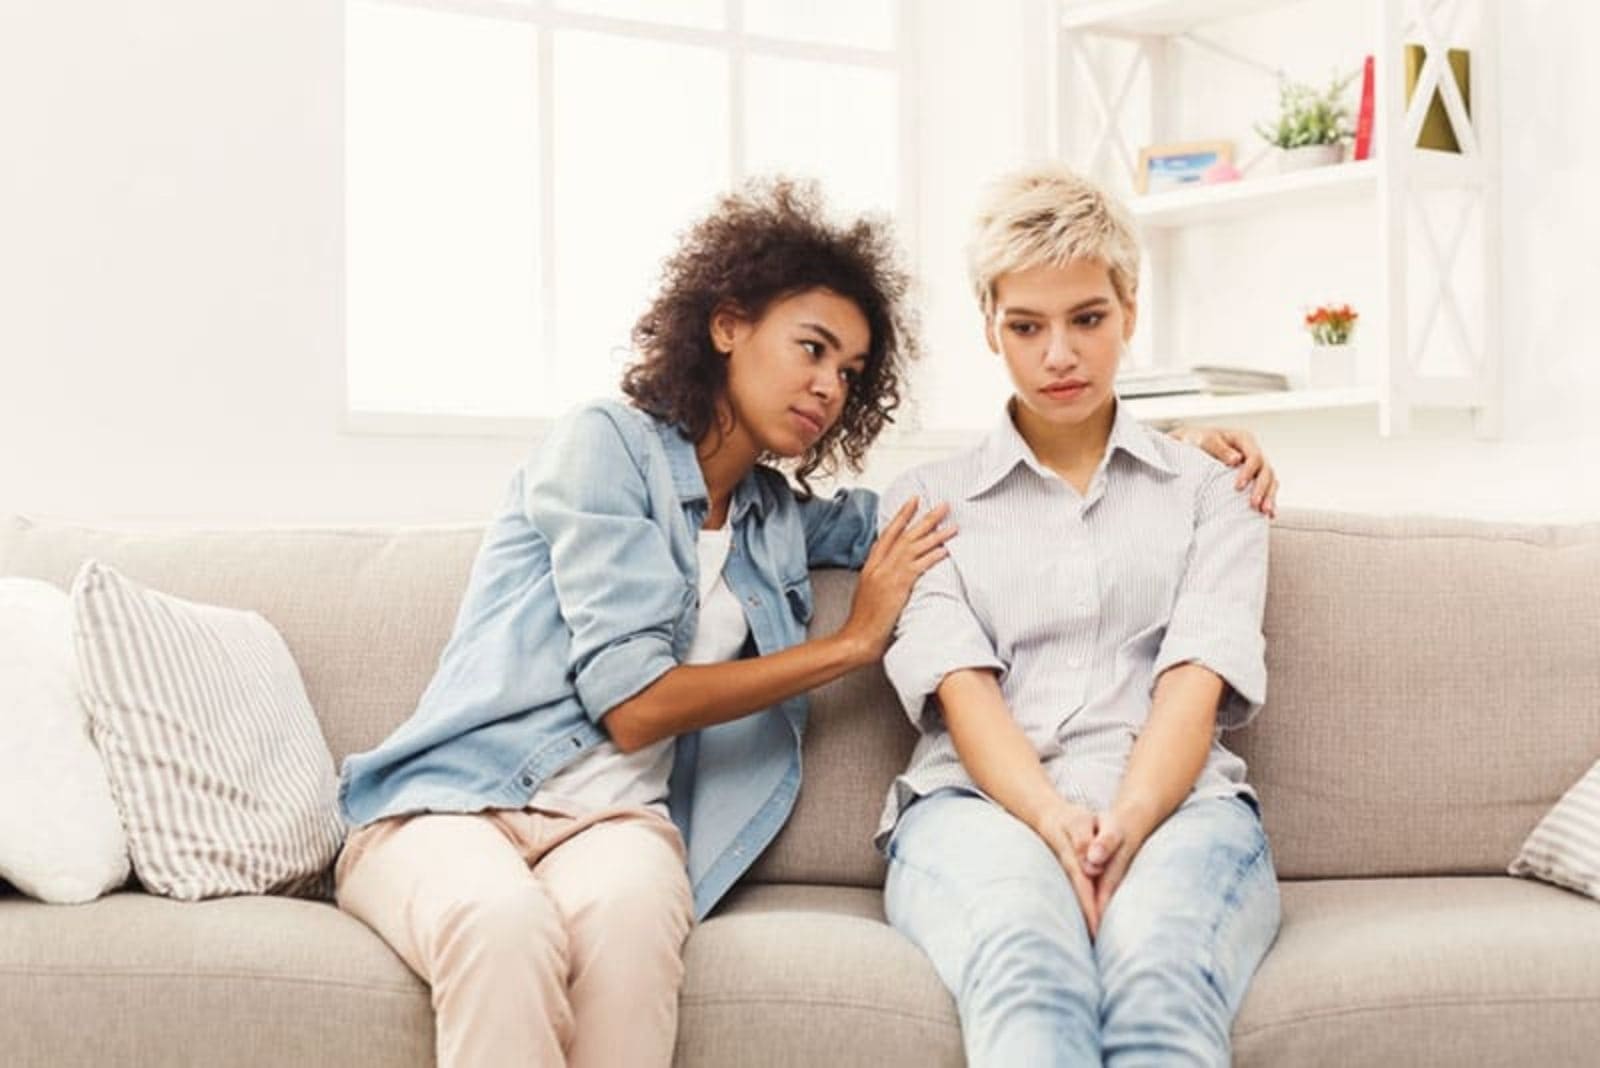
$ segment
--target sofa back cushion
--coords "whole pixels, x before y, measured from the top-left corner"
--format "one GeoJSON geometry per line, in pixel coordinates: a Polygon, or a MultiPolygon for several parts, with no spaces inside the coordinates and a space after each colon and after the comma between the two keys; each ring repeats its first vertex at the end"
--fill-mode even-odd
{"type": "MultiPolygon", "coordinates": [[[[154,589],[195,601],[256,611],[277,628],[295,659],[335,761],[376,744],[411,714],[433,672],[449,634],[482,531],[476,527],[328,530],[112,530],[0,517],[0,575],[25,575],[67,587],[84,560],[95,557],[154,589]]],[[[882,885],[883,864],[870,842],[887,785],[904,765],[915,738],[880,670],[856,673],[823,689],[814,702],[805,755],[807,782],[790,825],[759,863],[752,877],[764,881],[882,885]]],[[[837,630],[848,610],[855,577],[846,571],[819,571],[813,579],[817,600],[813,632],[837,630]]]]}
{"type": "MultiPolygon", "coordinates": [[[[1600,753],[1600,524],[1556,527],[1288,512],[1274,523],[1266,630],[1269,674],[1267,706],[1250,727],[1225,738],[1246,760],[1261,796],[1280,874],[1293,878],[1501,872],[1542,815],[1600,753]]],[[[0,575],[27,575],[66,585],[83,559],[94,555],[142,582],[181,597],[258,611],[277,627],[294,654],[335,758],[373,745],[411,713],[443,649],[481,532],[478,528],[330,531],[112,532],[0,519],[0,575]]],[[[914,738],[880,670],[843,678],[814,695],[805,756],[805,783],[794,816],[750,874],[753,880],[878,885],[884,869],[870,842],[888,784],[904,764],[914,738]]],[[[816,572],[814,634],[835,629],[846,615],[855,579],[844,571],[816,572]]]]}
{"type": "Polygon", "coordinates": [[[115,531],[0,517],[0,574],[39,578],[67,588],[84,560],[93,557],[152,589],[191,601],[258,612],[279,631],[294,658],[336,765],[347,753],[372,747],[409,716],[432,674],[449,632],[482,530],[478,527],[339,530],[115,531]]]}
{"type": "Polygon", "coordinates": [[[1254,724],[1224,740],[1249,762],[1250,780],[1259,790],[1279,871],[1284,877],[1365,876],[1502,872],[1544,813],[1600,754],[1600,524],[1544,526],[1300,512],[1274,522],[1265,628],[1269,676],[1267,704],[1254,724]]]}
{"type": "MultiPolygon", "coordinates": [[[[1541,816],[1600,754],[1600,525],[1526,526],[1454,520],[1290,512],[1273,523],[1267,610],[1268,701],[1251,726],[1223,737],[1245,760],[1260,795],[1279,873],[1288,878],[1503,872],[1541,816]]],[[[752,875],[801,882],[819,871],[842,883],[882,876],[876,855],[860,847],[876,823],[886,783],[899,769],[914,739],[878,671],[827,687],[814,698],[803,793],[797,812],[752,875]]],[[[854,583],[841,575],[816,585],[817,625],[825,629],[842,621],[854,583]]]]}

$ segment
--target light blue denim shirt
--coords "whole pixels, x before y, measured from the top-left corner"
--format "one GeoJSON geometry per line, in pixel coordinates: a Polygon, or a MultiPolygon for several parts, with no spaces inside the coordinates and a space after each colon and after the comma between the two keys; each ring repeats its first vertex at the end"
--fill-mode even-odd
{"type": "MultiPolygon", "coordinates": [[[[505,505],[484,535],[449,643],[415,713],[377,748],[344,760],[339,796],[345,819],[356,826],[397,814],[523,807],[546,779],[606,737],[601,717],[681,662],[691,643],[698,613],[696,540],[710,503],[692,443],[672,427],[616,400],[591,403],[563,419],[512,482],[505,505]]],[[[686,841],[697,915],[704,916],[779,832],[798,794],[807,703],[802,695],[726,724],[679,737],[668,806],[686,841]]],[[[813,606],[809,572],[812,566],[859,567],[876,534],[876,496],[868,491],[840,491],[831,498],[799,499],[779,471],[757,466],[735,489],[729,511],[734,540],[723,574],[744,608],[755,656],[773,653],[804,641],[813,606]]]]}

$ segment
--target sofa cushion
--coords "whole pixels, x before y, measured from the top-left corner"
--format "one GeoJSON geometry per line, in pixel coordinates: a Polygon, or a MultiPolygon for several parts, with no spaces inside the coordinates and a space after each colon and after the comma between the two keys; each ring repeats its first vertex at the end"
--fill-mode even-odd
{"type": "MultiPolygon", "coordinates": [[[[137,580],[183,598],[257,611],[278,629],[297,662],[334,759],[375,745],[412,713],[447,640],[482,529],[474,527],[337,530],[110,530],[0,517],[0,575],[25,575],[67,585],[84,560],[94,556],[137,580]]],[[[888,783],[904,766],[915,738],[880,671],[871,669],[839,680],[816,694],[804,756],[807,777],[793,818],[750,874],[751,879],[881,886],[885,866],[870,841],[888,783]]],[[[844,622],[855,585],[852,572],[819,570],[813,578],[817,602],[811,633],[828,634],[844,622]]]]}
{"type": "Polygon", "coordinates": [[[125,891],[79,907],[46,906],[12,895],[0,895],[0,1059],[19,1068],[125,1065],[227,1065],[233,1068],[375,1065],[422,1068],[433,1064],[433,1020],[427,988],[365,925],[327,904],[286,898],[240,897],[188,903],[125,891]]]}
{"type": "MultiPolygon", "coordinates": [[[[1555,799],[1594,761],[1600,738],[1600,628],[1592,605],[1600,601],[1600,525],[1540,526],[1299,512],[1287,513],[1273,524],[1266,630],[1269,668],[1268,703],[1252,726],[1223,737],[1249,764],[1249,780],[1259,789],[1280,875],[1289,877],[1502,873],[1526,835],[1555,799]]],[[[882,885],[883,864],[868,845],[888,783],[902,768],[915,738],[878,669],[844,678],[814,694],[805,755],[805,784],[792,819],[749,876],[758,880],[882,885]]],[[[855,578],[848,572],[818,572],[812,634],[828,633],[846,618],[855,578]]]]}
{"type": "Polygon", "coordinates": [[[80,698],[70,602],[66,593],[58,587],[32,579],[0,577],[0,877],[38,899],[64,904],[86,902],[124,883],[129,875],[128,844],[101,760],[91,740],[80,698]]]}
{"type": "MultiPolygon", "coordinates": [[[[432,1065],[432,1016],[427,988],[369,929],[330,905],[283,898],[239,897],[185,904],[138,893],[115,893],[90,905],[64,910],[0,893],[0,1045],[7,1065],[71,1068],[108,1064],[268,1066],[432,1065]]],[[[703,1066],[959,1066],[963,1059],[953,1003],[921,953],[884,922],[879,893],[857,888],[772,885],[740,889],[689,937],[676,1064],[703,1066]]]]}
{"type": "Polygon", "coordinates": [[[239,893],[332,893],[325,874],[341,844],[344,828],[336,807],[337,776],[296,666],[277,631],[257,613],[194,603],[148,589],[93,560],[83,566],[71,591],[83,697],[128,840],[134,871],[147,890],[187,900],[239,893]]]}
{"type": "Polygon", "coordinates": [[[1223,737],[1249,764],[1249,780],[1258,788],[1280,875],[1291,878],[1423,874],[1501,874],[1544,812],[1600,755],[1600,525],[1522,526],[1461,520],[1387,518],[1288,512],[1273,525],[1266,619],[1269,689],[1266,707],[1250,727],[1223,737]]]}
{"type": "MultiPolygon", "coordinates": [[[[1284,921],[1277,941],[1258,973],[1233,1028],[1236,1065],[1245,1068],[1291,1065],[1404,1064],[1417,1066],[1504,1063],[1586,1066],[1600,1039],[1600,908],[1574,894],[1501,876],[1288,882],[1282,886],[1284,921]]],[[[963,1059],[953,1001],[921,953],[884,923],[880,894],[852,888],[769,885],[739,889],[688,941],[677,1063],[701,1065],[960,1065],[963,1059]]]]}
{"type": "Polygon", "coordinates": [[[921,951],[885,923],[879,891],[840,887],[767,885],[740,888],[692,933],[686,948],[686,979],[681,998],[680,1026],[675,1063],[707,1067],[760,1065],[764,1068],[843,1068],[914,1064],[921,1068],[964,1063],[954,1003],[921,951]]]}
{"type": "Polygon", "coordinates": [[[1600,761],[1597,761],[1536,826],[1509,867],[1507,872],[1515,876],[1537,878],[1600,899],[1600,761]]]}
{"type": "MultiPolygon", "coordinates": [[[[399,1067],[432,1065],[432,1020],[427,987],[364,925],[326,904],[280,898],[240,897],[191,904],[120,892],[83,907],[57,908],[0,892],[0,1043],[7,1064],[69,1068],[105,1064],[380,1065],[399,1067]]],[[[1283,885],[1284,924],[1233,1026],[1236,1066],[1287,1065],[1523,1063],[1554,1066],[1591,1064],[1600,1034],[1600,907],[1560,889],[1502,877],[1296,882],[1283,885]]],[[[689,936],[676,1064],[857,1067],[961,1065],[961,1044],[953,1002],[920,952],[883,922],[880,894],[859,888],[767,885],[742,887],[689,936]]]]}
{"type": "Polygon", "coordinates": [[[1497,877],[1312,881],[1283,885],[1283,929],[1259,971],[1233,1026],[1236,1066],[1400,1064],[1421,1068],[1469,1064],[1592,1065],[1600,1040],[1600,908],[1586,898],[1540,884],[1497,877]]]}

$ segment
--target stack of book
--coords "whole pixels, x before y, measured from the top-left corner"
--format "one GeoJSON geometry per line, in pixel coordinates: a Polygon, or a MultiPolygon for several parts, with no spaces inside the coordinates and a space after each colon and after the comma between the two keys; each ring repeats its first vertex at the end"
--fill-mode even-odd
{"type": "Polygon", "coordinates": [[[1233,394],[1288,390],[1289,384],[1286,375],[1256,369],[1210,365],[1201,365],[1185,369],[1130,369],[1120,372],[1115,383],[1118,395],[1129,399],[1143,397],[1191,394],[1233,394]]]}

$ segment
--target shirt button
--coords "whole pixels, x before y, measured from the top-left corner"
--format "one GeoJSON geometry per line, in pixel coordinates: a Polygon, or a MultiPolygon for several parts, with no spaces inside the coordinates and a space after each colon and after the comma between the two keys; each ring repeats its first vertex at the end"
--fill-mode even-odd
{"type": "Polygon", "coordinates": [[[530,788],[533,786],[533,778],[528,775],[523,775],[520,780],[522,786],[530,788]]]}
{"type": "Polygon", "coordinates": [[[759,597],[755,595],[751,595],[747,600],[747,603],[752,607],[759,607],[760,603],[759,597]]]}

